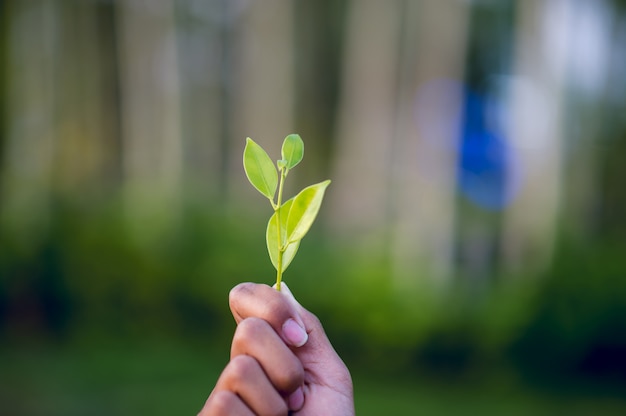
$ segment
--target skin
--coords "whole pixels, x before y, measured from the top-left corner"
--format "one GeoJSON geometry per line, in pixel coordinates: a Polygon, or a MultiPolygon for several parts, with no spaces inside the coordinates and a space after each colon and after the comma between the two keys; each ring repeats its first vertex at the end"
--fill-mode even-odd
{"type": "Polygon", "coordinates": [[[230,307],[237,324],[231,348],[231,358],[198,416],[230,415],[241,416],[257,415],[262,416],[285,415],[312,416],[326,415],[354,416],[353,388],[349,371],[330,343],[319,320],[296,301],[284,282],[280,293],[267,285],[244,283],[232,289],[229,299],[230,307]]]}

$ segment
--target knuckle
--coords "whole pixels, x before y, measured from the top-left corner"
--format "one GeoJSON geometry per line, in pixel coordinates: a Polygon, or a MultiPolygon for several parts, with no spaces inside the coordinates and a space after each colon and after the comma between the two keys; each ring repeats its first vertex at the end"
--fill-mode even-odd
{"type": "Polygon", "coordinates": [[[238,345],[244,345],[259,339],[266,330],[270,329],[270,328],[268,323],[262,319],[254,317],[250,317],[241,321],[238,325],[233,338],[233,344],[238,345]]]}
{"type": "Polygon", "coordinates": [[[287,416],[289,411],[288,407],[287,406],[284,402],[280,402],[277,406],[269,415],[270,416],[287,416]]]}
{"type": "Polygon", "coordinates": [[[230,362],[228,366],[230,367],[229,376],[231,382],[235,384],[239,384],[239,381],[248,379],[255,372],[259,366],[259,363],[253,357],[246,355],[240,355],[233,358],[230,362]]]}
{"type": "Polygon", "coordinates": [[[214,392],[210,397],[201,412],[197,416],[203,416],[228,414],[229,410],[233,407],[235,403],[238,399],[234,393],[224,390],[214,392]]]}
{"type": "Polygon", "coordinates": [[[265,409],[262,413],[263,416],[286,416],[290,413],[286,403],[284,399],[280,399],[273,403],[265,409]]]}
{"type": "Polygon", "coordinates": [[[274,381],[276,387],[284,393],[290,393],[296,390],[296,388],[304,383],[304,370],[298,359],[294,359],[292,363],[281,371],[280,374],[276,375],[276,379],[274,381]]]}

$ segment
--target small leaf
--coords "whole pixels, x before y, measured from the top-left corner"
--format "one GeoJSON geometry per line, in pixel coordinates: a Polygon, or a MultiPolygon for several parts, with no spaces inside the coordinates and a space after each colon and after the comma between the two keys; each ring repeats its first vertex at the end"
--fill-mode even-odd
{"type": "Polygon", "coordinates": [[[307,233],[316,217],[322,202],[325,190],[331,181],[326,179],[326,181],[310,186],[304,189],[294,198],[290,208],[287,223],[287,242],[291,243],[301,240],[307,233]]]}
{"type": "MultiPolygon", "coordinates": [[[[266,234],[266,241],[270,258],[272,263],[277,270],[278,268],[278,257],[280,247],[286,245],[286,227],[288,215],[293,199],[291,199],[280,206],[280,228],[277,222],[278,216],[276,212],[273,214],[268,223],[266,234]],[[281,239],[278,238],[278,232],[279,228],[281,232],[281,239]]],[[[287,268],[297,252],[300,242],[298,241],[289,244],[283,254],[282,263],[282,272],[287,268]]]]}
{"type": "Polygon", "coordinates": [[[287,161],[287,169],[290,169],[296,166],[303,158],[304,149],[304,145],[301,137],[297,134],[291,134],[286,137],[283,143],[281,151],[282,159],[287,161]]]}
{"type": "Polygon", "coordinates": [[[272,200],[276,191],[278,180],[278,175],[275,166],[265,150],[251,139],[247,137],[243,157],[244,169],[248,179],[255,188],[269,199],[272,200]]]}

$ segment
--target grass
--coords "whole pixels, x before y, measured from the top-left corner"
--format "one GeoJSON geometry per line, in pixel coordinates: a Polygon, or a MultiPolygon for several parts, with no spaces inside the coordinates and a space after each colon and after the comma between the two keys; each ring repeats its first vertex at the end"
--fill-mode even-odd
{"type": "MultiPolygon", "coordinates": [[[[17,347],[4,345],[0,350],[0,400],[3,415],[12,416],[135,415],[139,414],[162,415],[195,415],[201,407],[227,359],[227,347],[187,346],[165,342],[139,343],[119,343],[54,345],[47,343],[17,347]]],[[[361,369],[353,370],[357,413],[361,416],[389,414],[486,415],[552,415],[562,413],[570,415],[626,415],[626,398],[587,389],[571,389],[557,393],[528,388],[510,378],[458,382],[434,381],[423,377],[377,377],[361,369]]]]}
{"type": "Polygon", "coordinates": [[[0,400],[8,416],[67,415],[135,415],[140,414],[163,415],[195,415],[210,392],[222,366],[227,358],[227,352],[220,357],[208,351],[204,352],[191,348],[161,344],[148,345],[141,348],[136,345],[125,346],[117,344],[113,346],[30,347],[2,351],[2,370],[0,374],[0,400]]]}
{"type": "Polygon", "coordinates": [[[430,382],[423,378],[404,381],[395,380],[374,380],[367,376],[355,378],[357,396],[356,405],[358,415],[407,414],[456,415],[476,414],[484,416],[493,415],[555,415],[563,413],[569,415],[626,415],[626,399],[608,395],[591,395],[576,389],[565,392],[544,391],[529,388],[505,378],[494,378],[473,382],[444,382],[440,381],[430,382]]]}

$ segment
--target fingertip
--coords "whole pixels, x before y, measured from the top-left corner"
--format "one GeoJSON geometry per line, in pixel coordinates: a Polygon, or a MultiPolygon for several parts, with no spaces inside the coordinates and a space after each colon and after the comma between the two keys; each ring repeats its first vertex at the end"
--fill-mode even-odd
{"type": "Polygon", "coordinates": [[[302,387],[300,386],[288,397],[287,404],[291,411],[298,411],[303,407],[304,403],[304,392],[302,387]]]}
{"type": "Polygon", "coordinates": [[[240,302],[243,299],[254,297],[260,288],[264,286],[264,287],[268,288],[269,286],[261,284],[250,282],[243,282],[238,284],[231,289],[229,293],[229,303],[231,310],[235,311],[236,307],[240,302]]]}
{"type": "Polygon", "coordinates": [[[231,299],[238,296],[243,293],[252,293],[254,292],[254,288],[257,284],[250,282],[243,282],[238,284],[231,289],[229,293],[229,298],[231,299]]]}
{"type": "Polygon", "coordinates": [[[240,283],[233,287],[229,292],[229,302],[232,306],[232,304],[237,297],[243,292],[250,292],[251,290],[249,286],[252,283],[248,282],[243,282],[245,283],[240,283]]]}

